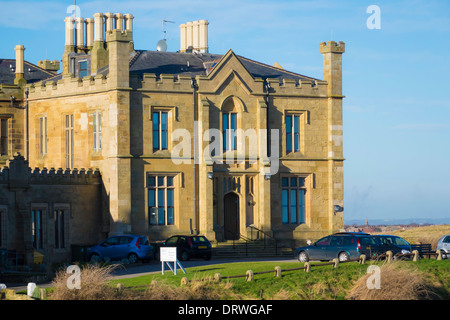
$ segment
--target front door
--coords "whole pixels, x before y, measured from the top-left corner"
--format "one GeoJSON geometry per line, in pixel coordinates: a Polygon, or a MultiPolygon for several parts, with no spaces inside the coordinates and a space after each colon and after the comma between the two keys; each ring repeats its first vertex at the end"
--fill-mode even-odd
{"type": "Polygon", "coordinates": [[[237,194],[233,193],[228,193],[224,198],[224,234],[225,240],[235,240],[239,239],[239,198],[237,194]]]}

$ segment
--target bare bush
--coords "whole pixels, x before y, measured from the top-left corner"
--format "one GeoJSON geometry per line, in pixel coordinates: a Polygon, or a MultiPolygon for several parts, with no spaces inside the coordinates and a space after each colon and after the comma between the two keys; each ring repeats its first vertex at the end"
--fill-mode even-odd
{"type": "Polygon", "coordinates": [[[87,265],[81,269],[80,279],[81,277],[81,289],[69,289],[67,282],[71,274],[69,274],[64,270],[57,273],[53,283],[55,290],[51,293],[50,293],[48,298],[51,300],[113,300],[118,298],[117,291],[114,287],[107,284],[107,280],[110,276],[113,270],[117,268],[117,265],[111,265],[102,267],[95,265],[87,265]]]}
{"type": "Polygon", "coordinates": [[[370,276],[369,274],[365,275],[358,280],[350,291],[347,298],[355,300],[425,300],[440,299],[433,287],[426,282],[424,276],[416,270],[409,268],[400,268],[400,263],[386,263],[380,267],[380,289],[372,288],[371,290],[367,285],[367,281],[370,276]]]}

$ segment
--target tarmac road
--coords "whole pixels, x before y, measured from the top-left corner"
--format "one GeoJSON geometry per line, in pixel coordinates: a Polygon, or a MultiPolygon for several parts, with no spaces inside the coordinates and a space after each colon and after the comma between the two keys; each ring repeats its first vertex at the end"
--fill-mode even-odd
{"type": "MultiPolygon", "coordinates": [[[[126,265],[120,266],[116,269],[115,269],[111,275],[111,279],[118,279],[129,278],[156,273],[162,273],[162,267],[161,262],[152,260],[148,263],[139,263],[132,265],[126,265]]],[[[259,261],[261,262],[268,261],[296,262],[297,259],[290,257],[257,258],[213,258],[211,260],[195,259],[180,262],[184,269],[185,268],[204,266],[211,266],[210,270],[212,270],[214,265],[226,263],[241,262],[255,262],[259,261]]],[[[27,289],[27,283],[5,283],[7,288],[19,291],[27,289]]],[[[51,283],[37,283],[38,286],[43,288],[51,286],[51,283]]],[[[166,265],[165,270],[167,272],[172,272],[166,265]]],[[[184,272],[178,268],[176,273],[184,272]]]]}

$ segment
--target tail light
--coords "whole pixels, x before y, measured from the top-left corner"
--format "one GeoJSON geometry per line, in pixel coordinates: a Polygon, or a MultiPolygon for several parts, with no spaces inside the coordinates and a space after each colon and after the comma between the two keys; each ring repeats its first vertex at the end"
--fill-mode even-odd
{"type": "Polygon", "coordinates": [[[188,238],[189,245],[192,247],[193,243],[192,244],[192,239],[190,238],[188,238]]]}
{"type": "Polygon", "coordinates": [[[358,250],[361,250],[361,246],[360,241],[361,240],[357,239],[357,246],[358,250]]]}
{"type": "Polygon", "coordinates": [[[140,244],[141,240],[139,237],[136,242],[136,246],[138,249],[142,249],[141,248],[140,244]]]}

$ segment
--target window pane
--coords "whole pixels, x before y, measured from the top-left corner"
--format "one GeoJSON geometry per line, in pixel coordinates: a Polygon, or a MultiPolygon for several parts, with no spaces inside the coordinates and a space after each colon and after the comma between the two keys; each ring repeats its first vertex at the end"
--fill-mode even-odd
{"type": "Polygon", "coordinates": [[[156,197],[155,189],[149,189],[148,195],[149,197],[148,201],[149,203],[149,207],[154,207],[156,206],[156,202],[155,195],[156,197]]]}
{"type": "Polygon", "coordinates": [[[232,130],[236,130],[237,128],[237,124],[236,120],[237,118],[237,114],[235,113],[231,113],[230,116],[230,129],[232,130]]]}
{"type": "Polygon", "coordinates": [[[162,112],[161,115],[161,149],[166,150],[168,149],[168,129],[167,116],[168,116],[167,112],[162,112]]]}
{"type": "Polygon", "coordinates": [[[167,216],[168,214],[167,220],[167,224],[169,225],[173,225],[174,223],[174,213],[173,215],[174,209],[172,208],[168,208],[168,211],[167,216]]]}
{"type": "Polygon", "coordinates": [[[288,212],[288,190],[284,189],[283,191],[282,189],[282,223],[289,223],[288,212]]]}
{"type": "Polygon", "coordinates": [[[164,179],[166,179],[162,176],[159,176],[158,179],[158,186],[164,186],[165,184],[164,179]]]}
{"type": "Polygon", "coordinates": [[[223,114],[222,120],[223,138],[223,149],[225,152],[228,148],[228,130],[229,126],[228,119],[229,114],[223,114]]]}
{"type": "Polygon", "coordinates": [[[173,186],[173,179],[175,178],[171,177],[167,177],[167,186],[173,186]]]}
{"type": "Polygon", "coordinates": [[[173,207],[174,203],[174,190],[172,189],[167,189],[167,206],[169,207],[173,207]]]}
{"type": "Polygon", "coordinates": [[[158,224],[160,225],[164,225],[165,223],[165,211],[164,207],[162,208],[158,208],[158,224]]]}
{"type": "Polygon", "coordinates": [[[290,185],[293,186],[297,186],[297,178],[290,178],[290,185]]]}
{"type": "Polygon", "coordinates": [[[297,223],[297,194],[296,190],[290,190],[290,222],[293,223],[297,223]]]}
{"type": "Polygon", "coordinates": [[[164,207],[165,205],[165,194],[164,189],[158,189],[158,207],[164,207]]]}
{"type": "Polygon", "coordinates": [[[148,179],[148,185],[149,187],[153,187],[156,186],[156,178],[153,176],[149,176],[148,179]]]}
{"type": "Polygon", "coordinates": [[[283,179],[282,177],[282,185],[283,187],[287,187],[288,185],[288,178],[284,177],[283,179]]]}
{"type": "Polygon", "coordinates": [[[160,148],[159,139],[159,114],[158,112],[154,112],[153,115],[152,120],[153,118],[153,149],[156,150],[160,148]]]}

